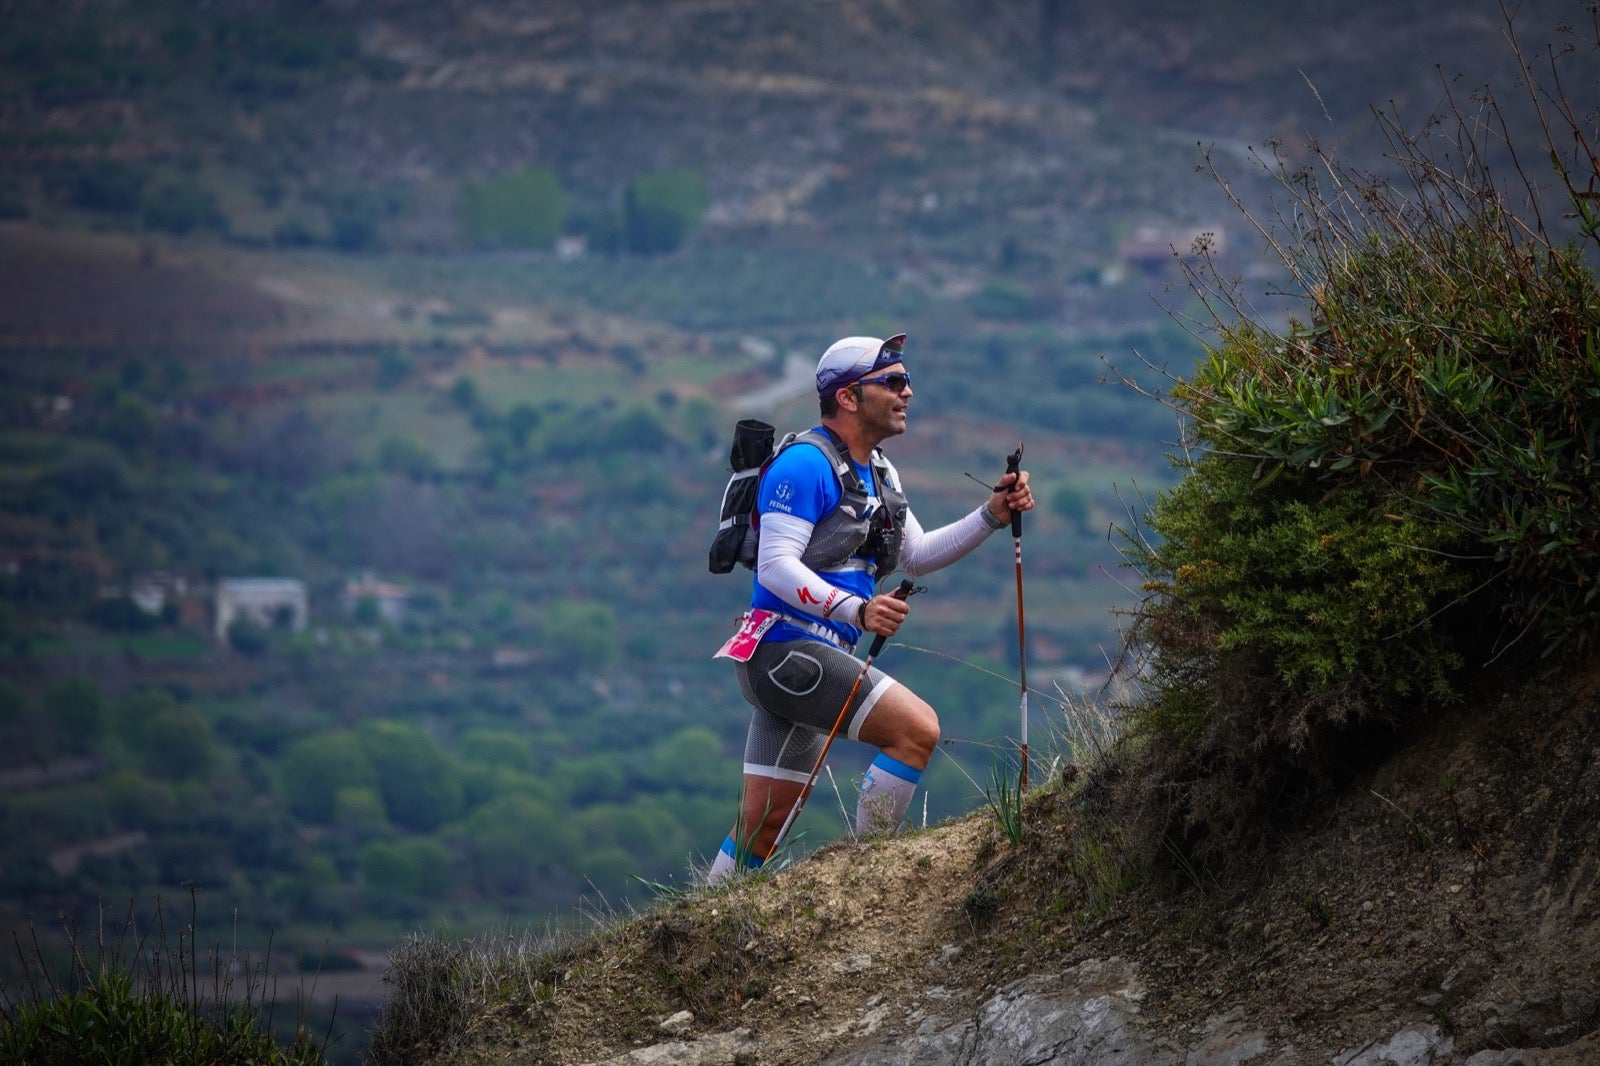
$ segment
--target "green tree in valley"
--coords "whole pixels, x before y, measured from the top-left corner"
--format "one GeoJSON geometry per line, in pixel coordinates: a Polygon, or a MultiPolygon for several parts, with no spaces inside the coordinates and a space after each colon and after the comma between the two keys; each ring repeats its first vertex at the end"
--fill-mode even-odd
{"type": "Polygon", "coordinates": [[[597,850],[609,846],[630,857],[633,872],[675,865],[693,845],[684,826],[654,798],[640,798],[624,803],[602,804],[587,808],[573,816],[573,823],[587,848],[597,850]]]}
{"type": "Polygon", "coordinates": [[[515,248],[547,248],[561,232],[567,211],[566,197],[553,171],[546,166],[523,169],[481,182],[469,182],[462,190],[461,219],[463,236],[472,245],[515,248]]]}
{"type": "Polygon", "coordinates": [[[679,249],[698,225],[711,201],[703,179],[693,171],[680,169],[653,172],[639,176],[629,183],[624,196],[623,223],[624,246],[630,251],[647,255],[668,254],[679,249]]]}
{"type": "Polygon", "coordinates": [[[582,846],[578,831],[552,807],[526,796],[514,795],[497,799],[476,810],[467,820],[467,847],[474,880],[479,889],[491,895],[525,895],[536,880],[570,868],[582,846]]]}
{"type": "Polygon", "coordinates": [[[358,864],[363,881],[371,887],[410,895],[416,893],[416,869],[411,860],[396,843],[385,841],[373,841],[362,847],[358,856],[358,864]]]}
{"type": "Polygon", "coordinates": [[[461,735],[457,750],[461,759],[468,762],[523,771],[531,769],[533,764],[532,756],[533,742],[526,734],[508,729],[488,728],[476,728],[461,735]]]}
{"type": "Polygon", "coordinates": [[[719,792],[728,786],[723,740],[712,730],[704,726],[690,726],[657,741],[650,750],[645,780],[656,789],[692,792],[719,792]]]}
{"type": "Polygon", "coordinates": [[[27,713],[30,701],[26,691],[19,685],[7,679],[0,679],[0,729],[7,729],[20,724],[27,713]]]}
{"type": "Polygon", "coordinates": [[[43,709],[60,748],[73,754],[95,750],[103,739],[107,715],[105,702],[97,685],[87,677],[75,676],[57,680],[46,689],[42,698],[43,709]]]}
{"type": "Polygon", "coordinates": [[[618,649],[614,610],[607,604],[595,601],[557,600],[546,607],[541,628],[543,644],[561,665],[562,669],[581,672],[599,669],[614,660],[618,649]]]}
{"type": "Polygon", "coordinates": [[[159,828],[174,816],[177,808],[176,792],[171,785],[152,779],[131,769],[117,771],[106,778],[102,787],[107,808],[114,814],[119,828],[148,829],[159,828]]]}
{"type": "Polygon", "coordinates": [[[197,779],[207,774],[213,766],[215,753],[210,724],[192,704],[175,704],[160,710],[142,724],[138,748],[142,765],[150,776],[163,780],[180,781],[197,779]]]}
{"type": "Polygon", "coordinates": [[[334,820],[340,789],[374,786],[376,776],[361,741],[350,731],[319,733],[294,742],[279,765],[279,786],[294,814],[309,821],[326,824],[334,820]]]}
{"type": "Polygon", "coordinates": [[[346,786],[338,789],[335,796],[332,823],[345,838],[356,841],[372,839],[392,833],[383,799],[375,788],[364,786],[346,786]]]}
{"type": "Polygon", "coordinates": [[[135,691],[118,703],[114,711],[118,737],[150,776],[169,781],[185,781],[200,778],[210,770],[215,754],[210,723],[192,705],[181,703],[164,689],[144,688],[135,691]]]}
{"type": "Polygon", "coordinates": [[[432,737],[407,724],[373,718],[362,723],[356,730],[362,749],[376,776],[377,787],[390,820],[398,826],[413,830],[430,831],[459,817],[463,809],[463,791],[458,771],[450,757],[432,737]]]}
{"type": "Polygon", "coordinates": [[[177,235],[183,235],[198,230],[225,230],[228,222],[216,196],[210,189],[197,181],[185,178],[163,182],[143,195],[140,213],[142,222],[147,228],[177,235]]]}
{"type": "Polygon", "coordinates": [[[563,759],[548,777],[557,794],[563,796],[569,806],[580,807],[619,799],[627,794],[630,784],[615,756],[595,754],[563,759]]]}
{"type": "Polygon", "coordinates": [[[370,886],[380,886],[387,890],[422,898],[436,897],[448,889],[453,879],[454,856],[445,845],[431,838],[421,837],[397,841],[375,841],[364,846],[359,853],[358,864],[364,881],[370,886]]]}

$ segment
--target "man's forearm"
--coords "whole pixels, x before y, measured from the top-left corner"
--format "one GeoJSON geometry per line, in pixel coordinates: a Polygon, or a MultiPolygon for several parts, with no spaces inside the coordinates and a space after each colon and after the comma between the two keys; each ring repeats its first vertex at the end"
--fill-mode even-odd
{"type": "Polygon", "coordinates": [[[756,577],[762,586],[785,602],[803,613],[855,626],[862,598],[835,586],[802,562],[800,556],[809,542],[813,527],[810,522],[777,513],[762,516],[760,552],[756,577]]]}

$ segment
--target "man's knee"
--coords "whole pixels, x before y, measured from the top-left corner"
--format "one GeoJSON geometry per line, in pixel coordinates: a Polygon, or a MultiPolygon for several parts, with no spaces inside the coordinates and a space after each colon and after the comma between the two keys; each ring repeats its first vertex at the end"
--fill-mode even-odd
{"type": "Polygon", "coordinates": [[[855,739],[871,744],[900,760],[919,769],[926,765],[940,739],[939,721],[932,707],[913,693],[901,687],[897,689],[892,700],[887,699],[872,711],[855,739]]]}
{"type": "Polygon", "coordinates": [[[940,723],[932,708],[924,704],[916,712],[905,716],[900,726],[897,748],[916,757],[911,763],[919,767],[925,766],[938,744],[941,734],[940,723]]]}

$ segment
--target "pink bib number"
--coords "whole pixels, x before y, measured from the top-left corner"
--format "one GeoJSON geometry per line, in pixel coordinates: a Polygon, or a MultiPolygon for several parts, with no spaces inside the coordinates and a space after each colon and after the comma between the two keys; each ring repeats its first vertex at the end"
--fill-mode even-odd
{"type": "Polygon", "coordinates": [[[713,658],[729,658],[739,662],[748,662],[762,638],[781,617],[776,612],[761,610],[751,610],[742,617],[740,629],[724,643],[713,658]]]}

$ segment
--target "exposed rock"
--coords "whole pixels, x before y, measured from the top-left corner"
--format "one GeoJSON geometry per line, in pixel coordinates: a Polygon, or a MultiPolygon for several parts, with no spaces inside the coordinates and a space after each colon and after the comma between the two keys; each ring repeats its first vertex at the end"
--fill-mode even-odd
{"type": "Polygon", "coordinates": [[[1143,991],[1132,966],[1119,960],[1089,960],[1059,975],[1034,975],[1014,982],[983,1004],[974,1017],[958,1021],[930,1015],[914,1034],[828,1059],[829,1066],[879,1066],[1041,1062],[1105,1066],[1176,1064],[1184,1060],[1177,1048],[1140,1031],[1135,1021],[1143,991]]]}
{"type": "Polygon", "coordinates": [[[678,1041],[668,1042],[634,1050],[613,1058],[584,1064],[584,1066],[752,1066],[760,1060],[754,1053],[754,1039],[749,1030],[740,1028],[729,1032],[708,1035],[692,1042],[678,1041]]]}
{"type": "Polygon", "coordinates": [[[1429,1025],[1404,1029],[1382,1044],[1356,1049],[1334,1059],[1335,1066],[1431,1066],[1450,1061],[1449,1054],[1453,1047],[1453,1041],[1441,1033],[1437,1027],[1429,1025]]]}
{"type": "MultiPolygon", "coordinates": [[[[1249,1023],[1243,1011],[1235,1010],[1213,1017],[1187,1033],[1156,1033],[1140,1016],[1139,1002],[1144,993],[1134,965],[1115,959],[1087,961],[1060,975],[1034,975],[1014,983],[983,1004],[975,1017],[953,1022],[933,1016],[925,1020],[916,1033],[829,1058],[825,1066],[985,1066],[1002,1063],[1049,1063],[1055,1066],[1209,1066],[1310,1066],[1328,1061],[1324,1056],[1303,1053],[1290,1042],[1275,1039],[1249,1023]]],[[[1567,1048],[1532,1048],[1483,1052],[1464,1058],[1454,1053],[1454,1040],[1434,1025],[1412,1025],[1379,1042],[1370,1042],[1332,1057],[1333,1066],[1569,1066],[1597,1063],[1595,1035],[1567,1048]]]]}

